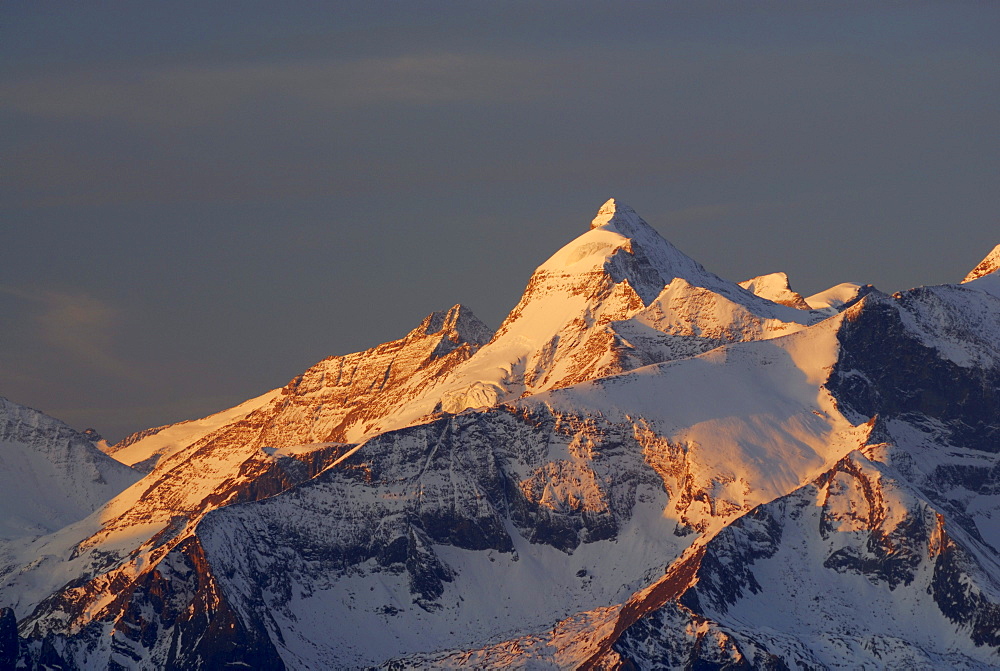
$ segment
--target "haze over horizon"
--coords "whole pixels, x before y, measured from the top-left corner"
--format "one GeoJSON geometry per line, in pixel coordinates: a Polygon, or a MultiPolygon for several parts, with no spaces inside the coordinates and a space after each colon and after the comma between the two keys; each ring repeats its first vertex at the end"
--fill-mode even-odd
{"type": "Polygon", "coordinates": [[[676,246],[715,273],[735,281],[782,270],[804,296],[848,280],[890,291],[959,280],[999,242],[1000,6],[977,3],[767,3],[739,5],[545,3],[387,5],[370,3],[247,5],[237,14],[220,6],[135,4],[106,9],[75,5],[9,4],[0,9],[0,115],[5,160],[0,202],[8,235],[0,255],[0,394],[116,440],[141,428],[204,416],[284,384],[315,361],[401,337],[430,312],[463,302],[493,328],[516,303],[533,268],[586,229],[598,206],[612,196],[628,204],[676,246]]]}

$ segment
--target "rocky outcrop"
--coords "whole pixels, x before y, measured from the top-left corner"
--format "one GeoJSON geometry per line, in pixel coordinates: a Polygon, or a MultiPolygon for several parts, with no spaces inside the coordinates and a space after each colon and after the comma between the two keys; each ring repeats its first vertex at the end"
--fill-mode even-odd
{"type": "Polygon", "coordinates": [[[22,639],[23,667],[79,669],[104,667],[111,669],[154,668],[174,670],[227,668],[233,666],[265,669],[285,669],[284,664],[265,631],[254,620],[245,618],[220,589],[198,540],[191,537],[178,544],[154,566],[128,581],[120,581],[113,600],[73,635],[54,629],[43,634],[36,627],[22,639]],[[113,620],[107,619],[109,612],[118,614],[113,620]]]}
{"type": "Polygon", "coordinates": [[[996,272],[1000,267],[1000,245],[997,245],[977,266],[970,271],[962,281],[962,283],[967,283],[996,272]]]}
{"type": "Polygon", "coordinates": [[[10,608],[5,607],[0,609],[0,669],[14,669],[19,657],[19,641],[14,611],[10,608]]]}
{"type": "Polygon", "coordinates": [[[804,488],[754,510],[728,526],[707,544],[689,587],[661,609],[629,626],[615,643],[614,652],[639,668],[666,668],[701,663],[748,669],[821,668],[850,659],[857,665],[894,667],[902,663],[973,668],[989,665],[1000,650],[1000,627],[996,618],[1000,589],[990,574],[994,566],[981,564],[982,547],[959,528],[952,532],[944,517],[923,497],[898,480],[882,466],[856,452],[804,488]]]}
{"type": "Polygon", "coordinates": [[[398,408],[413,399],[426,394],[455,368],[474,354],[492,335],[492,331],[460,304],[447,311],[433,313],[405,337],[362,352],[329,358],[317,364],[289,382],[271,404],[250,414],[236,426],[216,432],[208,440],[228,440],[227,433],[237,433],[242,444],[280,447],[318,442],[352,442],[379,430],[380,421],[391,419],[398,408]]]}
{"type": "Polygon", "coordinates": [[[993,453],[1000,451],[1000,352],[994,345],[1000,333],[980,330],[980,320],[1000,317],[1000,302],[985,296],[974,307],[976,315],[966,315],[956,309],[949,310],[946,298],[931,289],[916,289],[895,299],[872,294],[850,310],[838,336],[842,351],[828,386],[844,408],[855,413],[859,419],[878,415],[884,420],[897,419],[919,421],[936,420],[946,427],[946,440],[952,445],[993,453]],[[936,316],[933,333],[921,328],[920,307],[932,307],[936,316]],[[957,360],[941,353],[952,348],[959,350],[963,358],[957,360]],[[969,366],[966,357],[979,355],[983,365],[969,366]]]}

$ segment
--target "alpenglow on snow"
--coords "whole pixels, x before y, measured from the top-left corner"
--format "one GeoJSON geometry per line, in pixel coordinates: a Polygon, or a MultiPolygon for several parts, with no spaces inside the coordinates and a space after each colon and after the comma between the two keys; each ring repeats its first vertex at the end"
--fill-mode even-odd
{"type": "Polygon", "coordinates": [[[0,489],[0,668],[129,669],[533,668],[608,669],[1000,668],[1000,246],[960,283],[917,288],[891,295],[851,282],[803,297],[781,271],[733,283],[706,269],[667,241],[632,209],[612,198],[581,233],[535,269],[518,303],[494,332],[462,304],[431,314],[399,339],[320,361],[284,385],[208,417],[141,431],[109,447],[15,401],[0,401],[0,454],[8,484],[0,489]]]}

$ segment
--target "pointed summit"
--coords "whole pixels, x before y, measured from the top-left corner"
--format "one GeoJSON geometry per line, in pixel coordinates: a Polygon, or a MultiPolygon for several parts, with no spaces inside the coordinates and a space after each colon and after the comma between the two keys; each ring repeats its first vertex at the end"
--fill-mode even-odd
{"type": "Polygon", "coordinates": [[[410,334],[420,336],[441,333],[449,335],[451,339],[457,342],[467,342],[479,345],[485,344],[493,337],[493,331],[475,316],[469,308],[461,304],[457,304],[446,311],[436,311],[427,316],[417,328],[410,334]]]}
{"type": "Polygon", "coordinates": [[[962,283],[967,283],[993,273],[1000,269],[1000,245],[997,245],[962,281],[962,283]]]}
{"type": "Polygon", "coordinates": [[[579,276],[594,272],[604,272],[616,283],[626,280],[647,306],[673,278],[682,277],[694,285],[715,287],[724,281],[705,270],[702,266],[669,243],[630,207],[613,198],[603,204],[592,222],[589,230],[559,250],[536,270],[536,274],[541,273],[553,276],[579,276]]]}
{"type": "MultiPolygon", "coordinates": [[[[624,224],[625,229],[629,229],[637,224],[645,224],[633,208],[613,198],[611,198],[600,207],[595,218],[591,222],[590,228],[593,229],[611,225],[618,229],[618,224],[624,224]]],[[[619,229],[619,232],[625,233],[626,231],[619,229]]]]}

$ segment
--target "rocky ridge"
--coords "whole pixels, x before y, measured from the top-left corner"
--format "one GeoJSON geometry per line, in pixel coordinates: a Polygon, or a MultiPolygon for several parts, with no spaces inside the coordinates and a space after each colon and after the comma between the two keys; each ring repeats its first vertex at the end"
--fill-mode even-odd
{"type": "Polygon", "coordinates": [[[967,283],[994,273],[1000,269],[1000,245],[997,245],[974,269],[970,271],[962,281],[962,283],[967,283]]]}

